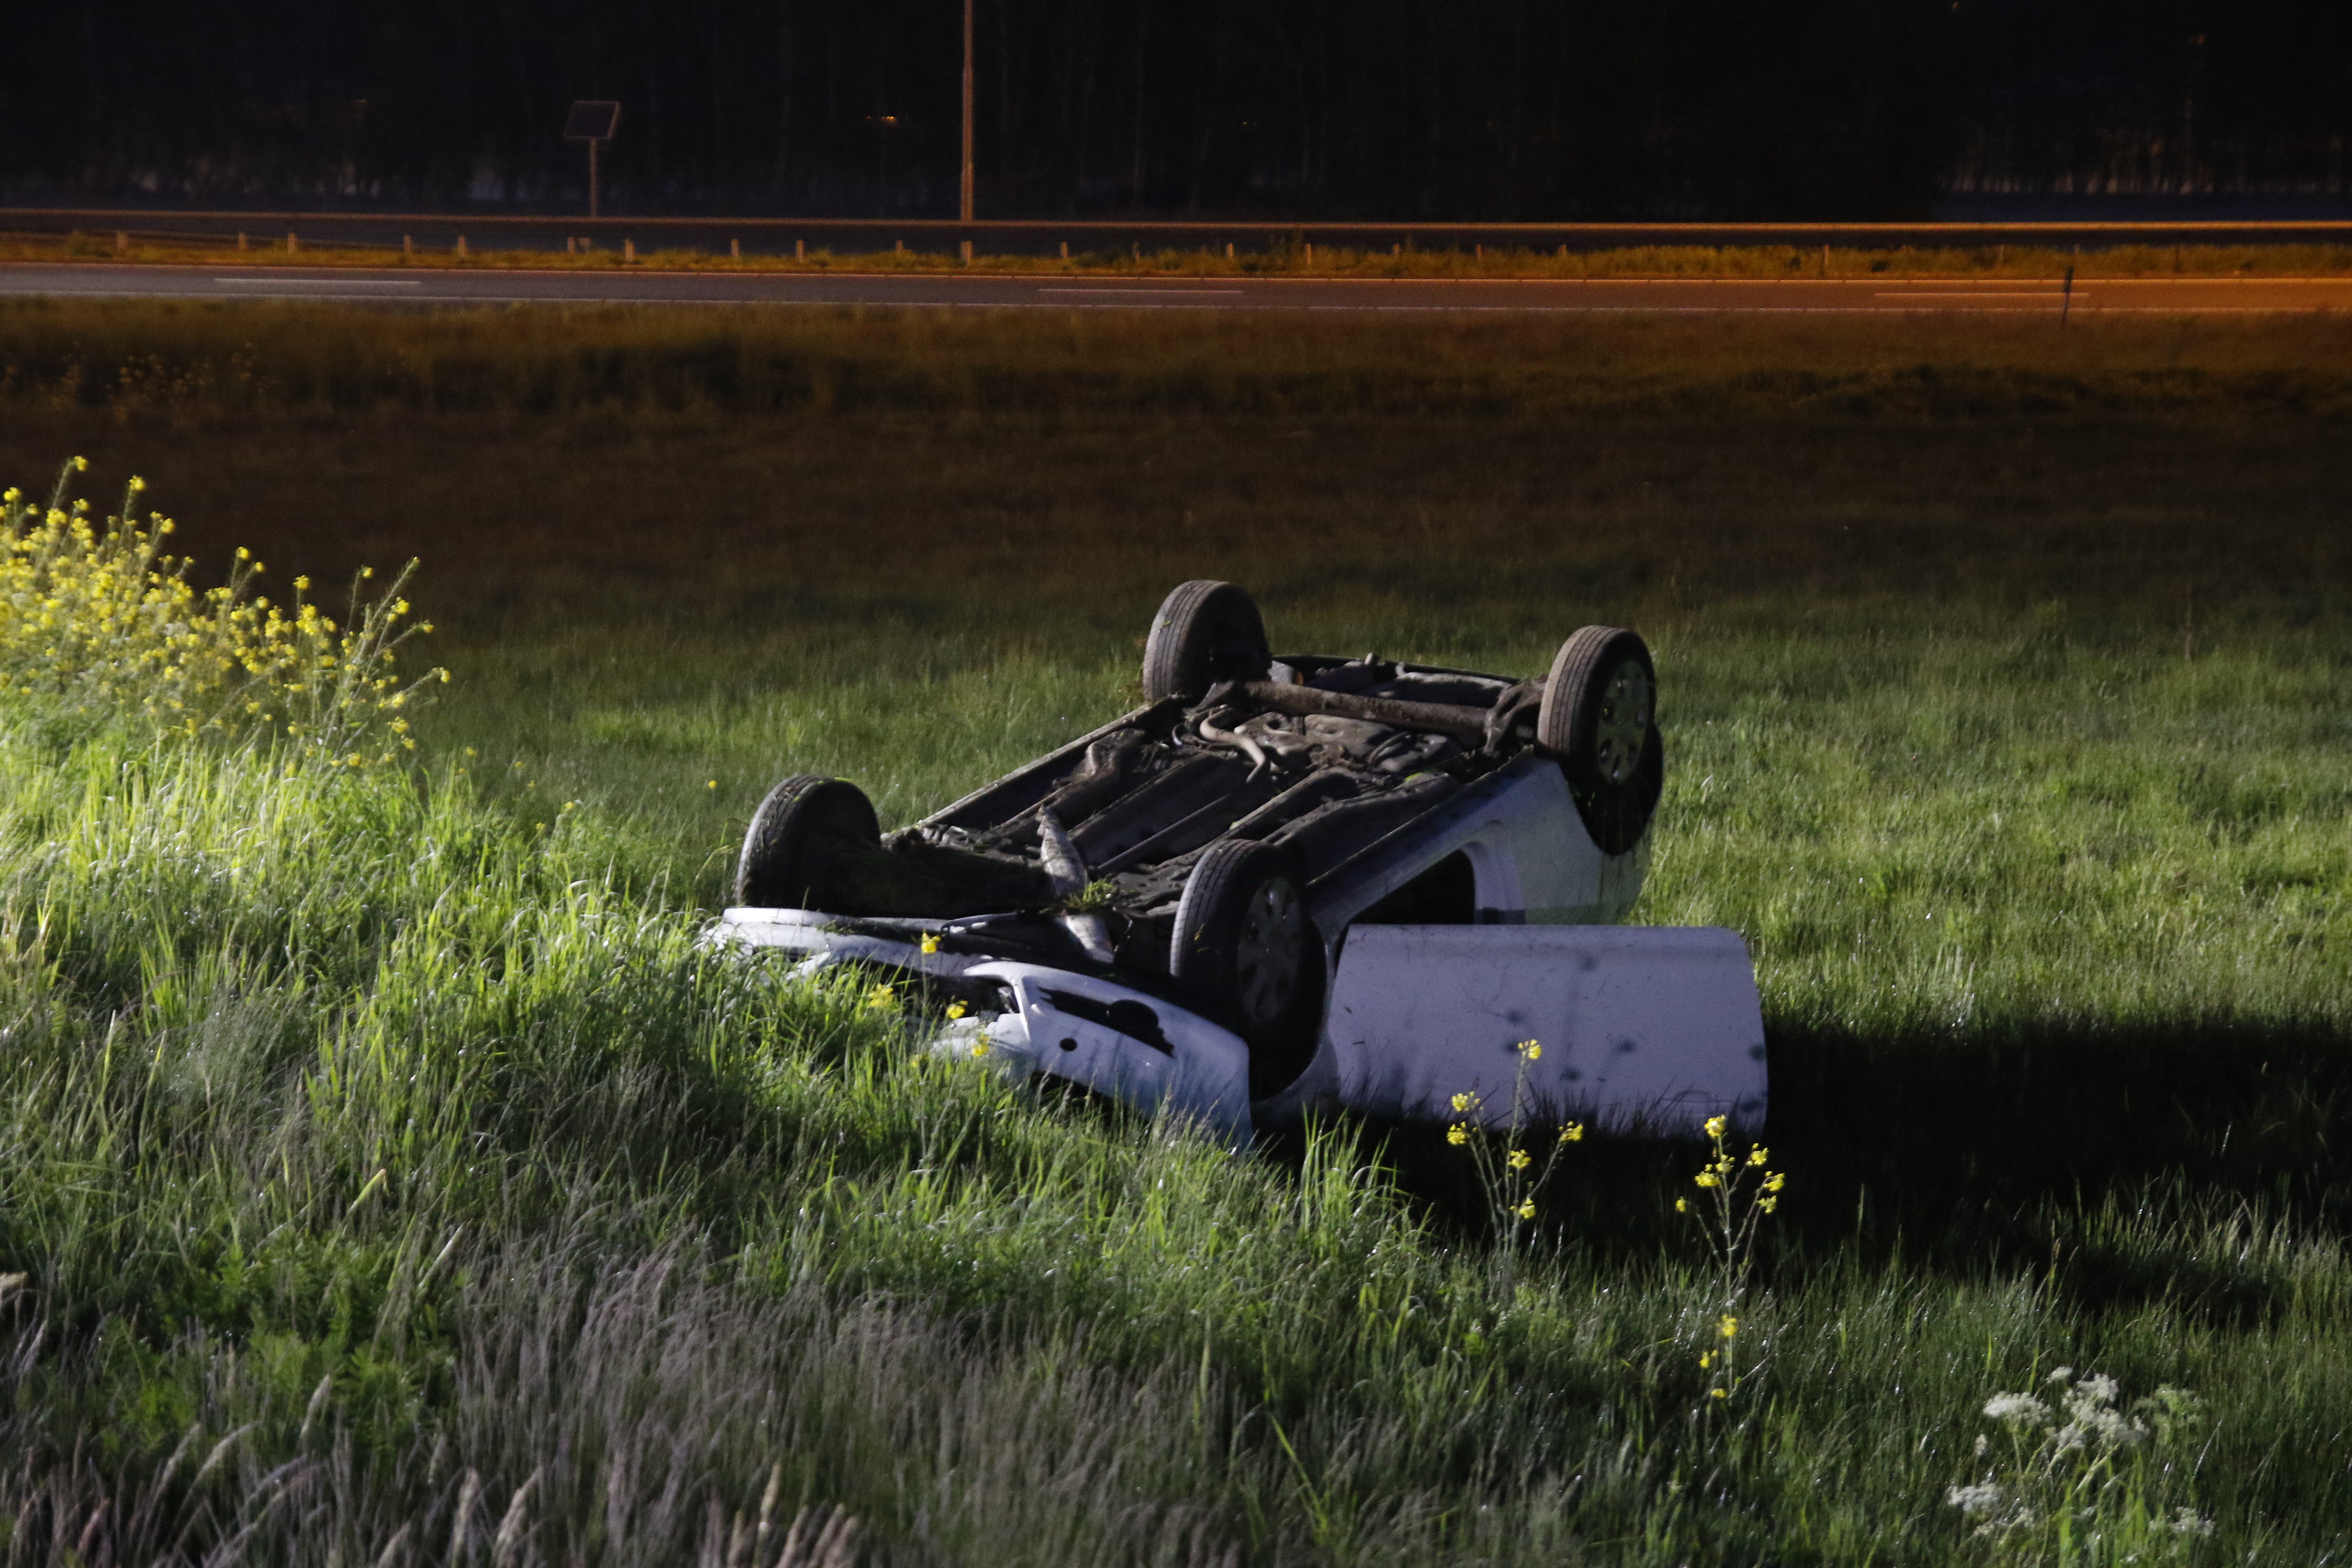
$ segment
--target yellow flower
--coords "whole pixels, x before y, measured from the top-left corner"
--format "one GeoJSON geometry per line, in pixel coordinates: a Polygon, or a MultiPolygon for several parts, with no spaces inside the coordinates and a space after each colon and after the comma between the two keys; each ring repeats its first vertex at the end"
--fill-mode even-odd
{"type": "Polygon", "coordinates": [[[1698,1363],[1702,1371],[1709,1368],[1713,1365],[1714,1357],[1712,1352],[1705,1352],[1700,1356],[1698,1363]]]}
{"type": "Polygon", "coordinates": [[[971,1055],[975,1059],[985,1058],[989,1053],[990,1044],[986,1037],[982,1036],[975,1039],[971,1048],[971,1055]]]}
{"type": "Polygon", "coordinates": [[[1688,1207],[1686,1199],[1680,1197],[1676,1197],[1675,1206],[1677,1213],[1688,1213],[1688,1207]]]}
{"type": "Polygon", "coordinates": [[[951,1021],[964,1017],[968,1010],[964,1003],[957,1001],[951,1003],[946,1010],[945,1016],[951,1021]]]}
{"type": "Polygon", "coordinates": [[[1768,1214],[1773,1213],[1777,1207],[1778,1197],[1768,1196],[1759,1199],[1758,1204],[1761,1212],[1768,1214]]]}
{"type": "Polygon", "coordinates": [[[1532,1220],[1536,1215],[1536,1206],[1531,1199],[1521,1202],[1516,1212],[1520,1220],[1532,1220]]]}
{"type": "Polygon", "coordinates": [[[1720,1178],[1711,1170],[1700,1172],[1695,1178],[1696,1184],[1702,1188],[1713,1188],[1720,1185],[1720,1178]]]}
{"type": "Polygon", "coordinates": [[[1524,1150],[1513,1149],[1507,1156],[1507,1163],[1512,1170],[1523,1170],[1531,1163],[1531,1158],[1524,1150]]]}
{"type": "Polygon", "coordinates": [[[311,580],[306,575],[298,575],[293,583],[297,592],[307,591],[311,585],[311,580]]]}
{"type": "Polygon", "coordinates": [[[1449,1127],[1447,1133],[1447,1140],[1450,1144],[1459,1146],[1465,1144],[1469,1140],[1469,1131],[1466,1124],[1458,1123],[1449,1127]]]}
{"type": "Polygon", "coordinates": [[[869,1008],[887,1008],[895,1003],[895,989],[888,984],[877,984],[867,997],[865,1005],[869,1008]]]}
{"type": "Polygon", "coordinates": [[[714,779],[707,782],[707,789],[715,790],[717,786],[717,781],[714,779]]]}
{"type": "Polygon", "coordinates": [[[1710,1396],[1717,1399],[1724,1399],[1727,1397],[1727,1390],[1720,1388],[1710,1389],[1710,1396]]]}
{"type": "Polygon", "coordinates": [[[1760,1145],[1752,1147],[1747,1163],[1751,1166],[1762,1166],[1767,1163],[1768,1151],[1760,1145]]]}
{"type": "Polygon", "coordinates": [[[1733,1315],[1726,1314],[1720,1317],[1718,1324],[1718,1333],[1726,1340],[1733,1338],[1738,1331],[1738,1320],[1733,1315]]]}
{"type": "Polygon", "coordinates": [[[936,954],[939,951],[939,939],[936,933],[927,932],[921,937],[920,947],[921,952],[926,955],[936,954]]]}
{"type": "Polygon", "coordinates": [[[1542,1051],[1538,1040],[1530,1039],[1519,1044],[1517,1048],[1526,1060],[1532,1061],[1539,1059],[1542,1051]]]}
{"type": "Polygon", "coordinates": [[[1559,1134],[1559,1142],[1565,1143],[1581,1141],[1585,1134],[1584,1125],[1580,1122],[1562,1124],[1559,1134]]]}
{"type": "Polygon", "coordinates": [[[1475,1097],[1468,1092],[1458,1092],[1453,1096],[1451,1101],[1452,1109],[1458,1113],[1469,1110],[1475,1102],[1475,1097]]]}
{"type": "Polygon", "coordinates": [[[1716,1139],[1722,1137],[1727,1129],[1727,1121],[1726,1117],[1719,1115],[1709,1119],[1705,1122],[1705,1131],[1709,1138],[1716,1139]]]}
{"type": "Polygon", "coordinates": [[[1777,1173],[1769,1173],[1763,1184],[1764,1190],[1768,1193],[1778,1194],[1785,1184],[1785,1174],[1777,1173]]]}

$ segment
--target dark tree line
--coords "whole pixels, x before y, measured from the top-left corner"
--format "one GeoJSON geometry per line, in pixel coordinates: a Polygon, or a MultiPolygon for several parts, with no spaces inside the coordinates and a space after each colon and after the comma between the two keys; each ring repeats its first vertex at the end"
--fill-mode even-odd
{"type": "MultiPolygon", "coordinates": [[[[983,215],[1245,213],[1338,217],[1545,219],[1643,216],[1920,216],[1946,188],[2345,189],[2352,99],[2352,5],[2339,0],[978,0],[979,178],[983,215]]],[[[949,215],[957,179],[960,0],[414,0],[330,5],[309,0],[26,0],[0,8],[0,184],[13,199],[122,197],[335,204],[574,203],[584,185],[582,153],[557,137],[570,100],[609,96],[626,106],[605,166],[614,210],[949,215]]]]}
{"type": "Polygon", "coordinates": [[[2002,0],[1975,7],[1964,34],[1973,89],[1947,180],[1966,188],[2352,194],[2352,5],[2341,0],[2077,0],[2042,5],[2002,0]]]}

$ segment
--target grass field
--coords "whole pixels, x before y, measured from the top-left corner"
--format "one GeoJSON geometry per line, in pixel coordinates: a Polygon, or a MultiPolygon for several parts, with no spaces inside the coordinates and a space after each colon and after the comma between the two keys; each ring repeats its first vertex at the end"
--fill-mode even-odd
{"type": "Polygon", "coordinates": [[[565,312],[437,316],[141,306],[0,311],[0,478],[35,489],[75,451],[101,505],[135,469],[209,582],[243,543],[282,578],[423,560],[409,594],[437,627],[402,657],[453,671],[409,767],[331,765],[284,744],[187,742],[37,692],[0,708],[0,1498],[11,1560],[561,1563],[774,1561],[802,1506],[847,1509],[866,1561],[889,1563],[2341,1563],[2352,1558],[2352,1193],[2334,1153],[2352,1133],[2352,756],[2349,331],[2339,322],[1402,324],[565,312]],[[1744,1382],[1710,1400],[1726,1289],[1684,1215],[1699,1152],[1592,1138],[1567,1151],[1531,1248],[1497,1246],[1468,1158],[1429,1130],[1334,1126],[1244,1158],[907,1055],[911,1021],[853,986],[802,987],[694,947],[750,805],[784,772],[841,773],[903,820],[1129,702],[1147,616],[1169,584],[1199,574],[1250,584],[1281,646],[1536,671],[1579,623],[1637,625],[1658,652],[1671,769],[1652,882],[1635,919],[1730,924],[1756,952],[1773,1054],[1772,1164],[1790,1176],[1737,1310],[1744,1382]],[[2171,1442],[2042,1453],[2041,1521],[1980,1537],[1948,1489],[2021,1471],[1984,1404],[2069,1367],[2203,1400],[2171,1442]],[[2089,1525],[2048,1512],[2071,1479],[2089,1525]]]}

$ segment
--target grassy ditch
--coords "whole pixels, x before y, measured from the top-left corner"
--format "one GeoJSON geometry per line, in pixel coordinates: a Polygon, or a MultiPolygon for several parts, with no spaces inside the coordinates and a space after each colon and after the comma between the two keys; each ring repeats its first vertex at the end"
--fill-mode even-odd
{"type": "MultiPolygon", "coordinates": [[[[848,316],[791,328],[938,386],[1009,361],[1046,398],[879,398],[856,407],[494,398],[454,411],[386,395],[127,402],[14,380],[0,472],[86,448],[110,489],[136,463],[210,583],[241,545],[323,583],[422,555],[412,595],[437,626],[398,667],[454,672],[437,705],[352,715],[394,744],[328,750],[250,726],[198,733],[79,686],[22,680],[0,706],[3,1171],[0,1507],[19,1559],[196,1557],[238,1537],[247,1561],[667,1562],[740,1544],[767,1563],[803,1506],[846,1509],[876,1563],[2332,1561],[2350,1537],[2352,1195],[2326,1152],[2351,1131],[2343,954],[2352,936],[2340,519],[2352,466],[2338,404],[2260,392],[2340,374],[2321,339],[2220,326],[2074,338],[1727,331],[1449,342],[1440,331],[1228,339],[1218,325],[1117,324],[1092,345],[1110,385],[1190,353],[1410,384],[1394,401],[1291,408],[1081,395],[1082,342],[848,316]],[[1640,625],[1660,655],[1671,769],[1655,872],[1637,919],[1731,924],[1757,952],[1775,1056],[1771,1164],[1790,1177],[1735,1315],[1742,1378],[1717,1401],[1725,1291],[1686,1214],[1701,1152],[1592,1138],[1564,1149],[1529,1247],[1490,1238],[1472,1160],[1433,1131],[1339,1126],[1244,1159],[908,1052],[925,1024],[864,984],[806,986],[695,945],[744,814],[775,775],[808,767],[856,778],[903,819],[1128,702],[1146,617],[1169,583],[1203,574],[1251,584],[1280,644],[1534,670],[1580,621],[1640,625]],[[2083,1481],[2105,1557],[2054,1533],[2070,1458],[2027,1484],[1991,1395],[2062,1396],[2058,1366],[2199,1396],[2194,1435],[2118,1447],[2108,1486],[2083,1481]],[[1986,403],[1775,398],[1742,375],[1949,378],[1990,363],[2010,391],[1986,403]],[[1522,387],[1577,365],[1576,400],[1448,401],[1449,370],[1480,363],[1522,387]],[[1989,1478],[2041,1523],[1948,1500],[1989,1478]],[[2184,401],[2118,394],[2159,372],[2199,382],[2184,401]]],[[[385,363],[399,332],[457,331],[485,358],[622,353],[668,329],[633,316],[437,318],[142,310],[74,318],[89,365],[128,344],[188,364],[243,325],[257,376],[385,363]]],[[[25,365],[58,315],[26,312],[0,341],[25,365]]]]}

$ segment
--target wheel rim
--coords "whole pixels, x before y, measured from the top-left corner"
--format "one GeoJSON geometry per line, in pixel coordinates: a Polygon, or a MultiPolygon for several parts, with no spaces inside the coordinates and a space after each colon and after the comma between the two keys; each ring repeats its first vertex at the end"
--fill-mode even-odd
{"type": "Polygon", "coordinates": [[[1243,1010],[1251,1022],[1263,1025],[1278,1017],[1288,1007],[1296,984],[1303,944],[1305,921],[1297,889],[1286,877],[1274,877],[1260,884],[1252,893],[1245,907],[1235,947],[1235,983],[1243,1010]]]}
{"type": "Polygon", "coordinates": [[[1654,697],[1654,681],[1638,659],[1623,660],[1612,675],[1602,693],[1594,738],[1594,761],[1598,772],[1610,784],[1622,785],[1634,776],[1653,719],[1654,697]]]}

